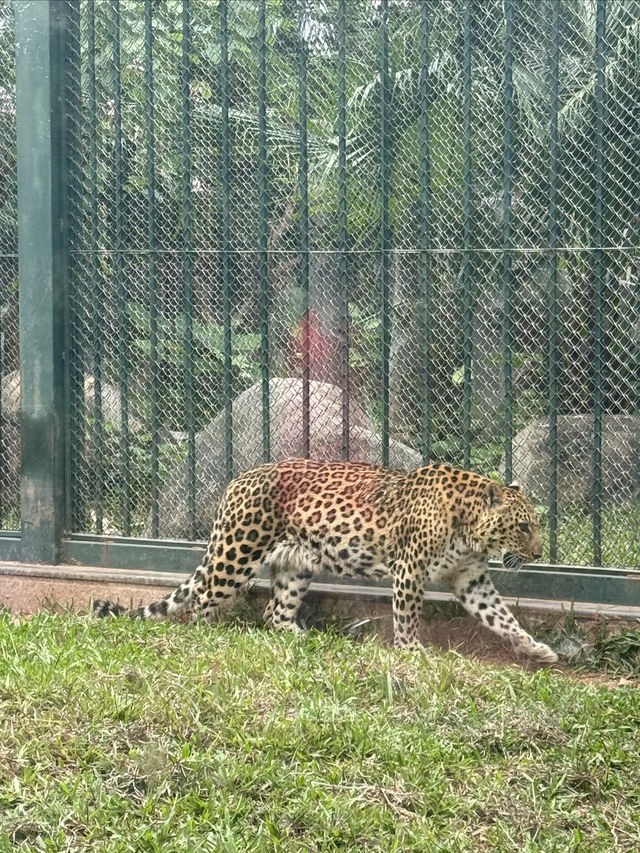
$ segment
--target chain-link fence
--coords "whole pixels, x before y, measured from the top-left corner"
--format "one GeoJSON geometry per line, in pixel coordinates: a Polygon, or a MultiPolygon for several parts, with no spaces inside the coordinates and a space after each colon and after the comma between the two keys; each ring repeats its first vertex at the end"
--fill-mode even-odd
{"type": "Polygon", "coordinates": [[[13,20],[13,4],[3,2],[0,6],[0,529],[18,529],[20,521],[20,393],[18,325],[17,198],[14,31],[13,20]]]}
{"type": "Polygon", "coordinates": [[[432,457],[519,481],[544,513],[551,562],[640,565],[640,275],[637,252],[640,229],[640,4],[635,0],[251,0],[81,1],[71,12],[66,66],[69,200],[71,213],[69,527],[73,531],[187,539],[207,537],[217,497],[232,474],[267,459],[295,455],[358,459],[409,467],[432,457]]]}

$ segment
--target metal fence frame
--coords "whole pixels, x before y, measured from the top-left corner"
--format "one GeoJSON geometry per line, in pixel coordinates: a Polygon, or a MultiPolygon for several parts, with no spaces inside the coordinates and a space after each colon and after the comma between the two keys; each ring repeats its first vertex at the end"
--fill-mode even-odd
{"type": "MultiPolygon", "coordinates": [[[[68,185],[73,180],[66,148],[68,111],[60,107],[66,104],[65,59],[73,48],[74,0],[18,0],[15,6],[16,46],[19,222],[20,326],[22,386],[22,432],[21,533],[0,531],[0,559],[25,562],[72,563],[101,567],[191,571],[203,554],[204,543],[79,534],[66,537],[69,503],[70,424],[69,415],[73,383],[69,368],[69,324],[68,275],[71,257],[67,226],[68,185]]],[[[626,569],[537,565],[513,574],[494,567],[501,590],[511,596],[640,605],[640,574],[626,569]]],[[[382,174],[382,300],[389,308],[389,260],[388,183],[382,174]]],[[[505,192],[508,198],[512,142],[509,52],[507,48],[504,146],[505,192]]],[[[598,0],[598,74],[596,90],[596,119],[602,132],[603,41],[605,0],[598,0]]],[[[603,201],[601,190],[595,205],[596,280],[603,283],[603,201]]],[[[512,299],[510,268],[511,232],[507,216],[503,229],[505,301],[512,299]]],[[[557,165],[557,95],[555,91],[555,126],[552,101],[550,206],[556,204],[553,164],[557,165]]],[[[383,459],[389,456],[389,389],[386,383],[382,395],[383,459]]],[[[340,94],[338,169],[345,173],[344,91],[340,94]]],[[[600,466],[598,425],[602,429],[602,400],[596,387],[595,408],[594,466],[600,466]]],[[[465,171],[467,222],[465,229],[465,252],[471,254],[469,159],[465,171]]],[[[383,31],[378,61],[382,80],[388,73],[387,45],[383,31]]],[[[549,340],[551,396],[554,392],[554,337],[558,331],[551,327],[549,340]]],[[[306,68],[300,61],[300,114],[305,117],[306,68]]],[[[465,151],[470,137],[470,101],[465,99],[465,151]]],[[[389,356],[389,325],[383,327],[383,368],[389,356]]],[[[464,387],[470,384],[471,352],[465,348],[464,387]]],[[[509,476],[511,425],[506,423],[506,469],[509,476]]],[[[600,503],[598,493],[594,497],[596,557],[600,503]]],[[[387,115],[382,104],[381,145],[387,138],[387,115]]],[[[339,209],[343,237],[345,230],[345,198],[340,196],[339,209]]],[[[227,428],[231,436],[231,391],[227,389],[227,428]]],[[[505,360],[505,390],[509,394],[511,361],[505,360]]],[[[267,252],[266,214],[263,210],[262,251],[267,252]]],[[[466,263],[464,277],[466,296],[471,285],[471,269],[466,263]]],[[[261,141],[265,140],[266,112],[260,111],[261,141]]],[[[602,187],[602,151],[598,151],[595,159],[602,187]]],[[[302,238],[308,235],[308,209],[302,219],[302,238]]],[[[427,435],[430,410],[428,396],[423,415],[427,435]]],[[[229,277],[222,266],[223,287],[228,300],[229,277]]],[[[422,251],[428,255],[429,233],[422,234],[422,251]]],[[[550,247],[559,239],[551,218],[550,247]]],[[[465,65],[465,91],[469,94],[470,66],[465,65]]],[[[602,313],[602,287],[598,288],[596,309],[602,313]]],[[[301,197],[305,200],[304,169],[300,169],[301,197]]],[[[422,203],[429,209],[428,187],[425,183],[422,203]]],[[[505,348],[510,351],[509,327],[505,328],[505,348]]],[[[423,297],[428,306],[428,283],[425,276],[423,297]]],[[[305,158],[304,133],[300,142],[300,157],[305,158]]],[[[228,234],[228,220],[223,219],[223,240],[228,234]]],[[[268,449],[268,414],[263,438],[268,449]]],[[[465,424],[469,426],[470,404],[467,400],[465,424]]],[[[188,135],[188,102],[183,122],[188,135]]],[[[469,36],[468,3],[464,31],[469,36]]],[[[550,54],[557,64],[557,42],[550,54]]],[[[425,117],[428,108],[427,93],[423,92],[425,117]]],[[[595,359],[601,358],[601,347],[596,345],[595,359]]],[[[555,434],[552,405],[551,440],[555,434]]],[[[341,275],[346,279],[346,265],[341,265],[341,275]]],[[[552,554],[555,531],[551,524],[552,554]]],[[[556,484],[552,476],[552,504],[556,484]]],[[[507,26],[507,41],[514,35],[507,26]]],[[[554,277],[549,298],[554,298],[554,277]]],[[[263,371],[263,382],[268,382],[268,372],[263,371]]],[[[466,299],[465,317],[470,309],[466,299]]]]}

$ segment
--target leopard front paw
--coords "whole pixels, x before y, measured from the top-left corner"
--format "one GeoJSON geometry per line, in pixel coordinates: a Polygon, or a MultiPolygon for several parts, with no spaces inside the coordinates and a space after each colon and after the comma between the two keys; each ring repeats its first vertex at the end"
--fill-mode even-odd
{"type": "Polygon", "coordinates": [[[519,651],[532,659],[541,663],[553,663],[557,662],[559,658],[557,653],[544,643],[534,642],[529,645],[521,647],[519,651]]]}

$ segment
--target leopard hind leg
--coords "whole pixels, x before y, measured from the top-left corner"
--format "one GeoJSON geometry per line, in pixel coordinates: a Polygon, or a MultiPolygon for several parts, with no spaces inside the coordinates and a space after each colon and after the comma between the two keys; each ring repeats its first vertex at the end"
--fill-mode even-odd
{"type": "Polygon", "coordinates": [[[202,566],[191,576],[161,600],[133,609],[128,609],[118,603],[103,599],[94,600],[92,608],[94,616],[101,618],[112,615],[125,615],[130,618],[159,620],[163,619],[176,620],[186,612],[190,611],[193,603],[194,587],[203,576],[202,566]]]}
{"type": "Polygon", "coordinates": [[[310,548],[294,541],[283,541],[276,546],[265,560],[271,571],[270,599],[263,615],[264,622],[272,624],[274,628],[282,630],[302,630],[298,620],[299,610],[320,560],[310,548]]]}
{"type": "Polygon", "coordinates": [[[213,548],[211,559],[205,568],[203,580],[196,590],[198,612],[204,619],[211,619],[217,609],[235,597],[241,588],[246,586],[259,571],[273,547],[273,535],[266,533],[254,541],[228,543],[231,537],[227,537],[213,548]]]}

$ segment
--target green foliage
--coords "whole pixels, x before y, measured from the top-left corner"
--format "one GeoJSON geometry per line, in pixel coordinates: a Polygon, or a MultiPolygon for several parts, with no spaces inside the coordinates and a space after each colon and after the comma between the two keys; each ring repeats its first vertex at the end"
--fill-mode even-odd
{"type": "MultiPolygon", "coordinates": [[[[134,431],[129,434],[129,465],[125,472],[121,463],[121,440],[122,434],[120,426],[112,423],[105,423],[103,427],[102,450],[102,511],[108,532],[121,531],[124,527],[124,513],[123,496],[126,484],[135,484],[135,489],[130,489],[130,504],[132,535],[142,535],[148,524],[151,505],[152,477],[151,464],[151,453],[152,437],[149,431],[134,431]]],[[[164,482],[168,475],[186,455],[186,441],[163,440],[158,443],[158,477],[160,482],[164,482]]],[[[96,526],[96,517],[89,517],[84,520],[84,529],[94,530],[96,526]]],[[[95,421],[91,417],[87,422],[88,435],[95,435],[95,421]]],[[[83,481],[83,486],[93,498],[94,480],[87,482],[83,481]]],[[[92,454],[91,469],[95,471],[95,445],[88,451],[92,454]]],[[[96,505],[92,499],[90,506],[96,505]]]]}
{"type": "Polygon", "coordinates": [[[545,639],[569,661],[572,667],[587,671],[606,671],[622,676],[623,683],[625,675],[635,679],[640,676],[640,620],[614,621],[608,622],[602,619],[588,620],[577,620],[574,613],[570,611],[566,617],[546,625],[542,631],[545,639]]]}
{"type": "MultiPolygon", "coordinates": [[[[174,425],[169,421],[168,425],[174,429],[184,429],[188,426],[184,420],[185,375],[187,330],[188,325],[193,342],[194,400],[196,415],[196,429],[201,429],[211,421],[211,400],[223,399],[225,362],[225,332],[222,326],[212,322],[188,321],[184,314],[179,314],[172,318],[160,317],[157,322],[156,358],[162,384],[165,405],[179,413],[179,419],[174,425]]],[[[231,359],[232,380],[235,393],[239,394],[257,380],[260,374],[259,352],[261,344],[261,335],[254,332],[234,332],[231,359]]],[[[137,361],[143,371],[151,352],[150,320],[148,311],[140,304],[130,303],[128,313],[132,330],[131,344],[134,355],[142,356],[137,361]]]]}
{"type": "MultiPolygon", "coordinates": [[[[182,73],[182,3],[176,0],[153,2],[154,148],[148,151],[147,122],[151,103],[146,83],[143,3],[126,0],[120,3],[80,3],[80,65],[67,67],[69,91],[80,83],[79,135],[68,148],[74,170],[69,211],[74,251],[70,282],[75,370],[89,375],[94,369],[92,311],[98,302],[104,375],[117,384],[122,373],[118,345],[125,336],[132,393],[147,428],[150,409],[149,243],[148,154],[152,153],[155,184],[155,296],[158,309],[157,367],[162,397],[162,430],[201,429],[223,405],[225,381],[221,264],[223,93],[229,100],[232,355],[231,368],[235,395],[259,378],[260,314],[258,259],[260,222],[258,2],[234,0],[228,4],[228,88],[222,92],[219,4],[193,2],[189,92],[191,145],[187,156],[182,73]],[[193,424],[186,424],[187,327],[184,283],[186,233],[184,167],[191,173],[193,306],[193,424]],[[122,134],[123,198],[116,198],[114,179],[116,70],[114,44],[117,7],[121,37],[119,69],[123,95],[122,134]],[[126,319],[119,316],[114,250],[116,221],[122,223],[122,275],[129,309],[126,319]],[[89,82],[94,65],[97,79],[96,139],[90,135],[89,82]],[[89,14],[95,9],[95,56],[88,53],[89,14]],[[94,142],[97,147],[97,187],[88,183],[94,142]],[[99,233],[93,245],[90,223],[95,207],[99,233]],[[89,275],[90,257],[97,256],[97,283],[89,275]]],[[[441,458],[461,462],[463,379],[461,361],[464,165],[461,3],[451,0],[428,4],[390,0],[390,206],[395,248],[414,251],[420,247],[427,139],[423,131],[423,83],[428,90],[429,240],[435,251],[430,266],[432,354],[433,450],[441,458]],[[422,69],[421,10],[428,8],[428,67],[422,69]]],[[[266,26],[269,267],[271,327],[296,328],[302,309],[296,263],[300,221],[299,79],[301,46],[305,47],[308,70],[308,186],[311,217],[325,223],[312,248],[338,249],[338,33],[335,0],[308,3],[301,30],[295,0],[269,0],[266,26]],[[295,289],[299,299],[277,300],[295,289]]],[[[514,2],[513,80],[515,97],[512,220],[518,249],[513,266],[515,301],[512,327],[516,430],[546,412],[548,392],[548,258],[540,252],[549,237],[549,5],[543,2],[514,2]]],[[[560,243],[577,249],[558,254],[560,360],[557,377],[559,413],[592,411],[593,292],[593,225],[594,178],[595,4],[590,0],[560,0],[560,30],[558,225],[560,243]]],[[[352,383],[377,425],[380,421],[381,356],[378,253],[380,248],[380,5],[373,2],[348,3],[345,80],[347,108],[347,209],[352,383]]],[[[472,114],[473,308],[487,310],[500,327],[504,302],[501,265],[504,217],[503,180],[504,3],[473,2],[472,114]]],[[[610,0],[607,4],[605,240],[608,247],[639,245],[637,106],[640,87],[640,4],[635,0],[610,0]]],[[[636,354],[638,302],[637,271],[632,251],[606,253],[605,411],[637,413],[640,385],[636,354]]],[[[17,229],[12,4],[0,2],[0,138],[3,191],[0,195],[0,252],[15,252],[17,229]]],[[[415,419],[397,431],[417,444],[421,407],[422,335],[417,330],[407,360],[408,381],[403,389],[415,419]]],[[[497,472],[505,412],[495,407],[492,434],[473,434],[472,461],[481,471],[497,472]]],[[[149,435],[141,431],[132,438],[131,488],[143,511],[149,483],[149,435]]],[[[481,355],[496,359],[495,385],[501,382],[502,341],[498,335],[483,354],[474,340],[473,406],[494,388],[477,387],[481,355]]],[[[110,496],[122,492],[117,430],[107,433],[110,496]]],[[[418,266],[402,281],[397,279],[417,315],[421,297],[418,266]]],[[[15,266],[0,263],[0,302],[15,298],[15,266]]],[[[272,376],[291,369],[281,338],[272,335],[272,376]]],[[[567,516],[567,543],[590,540],[585,521],[567,516]]],[[[329,309],[333,291],[320,287],[314,296],[329,309]]],[[[167,443],[167,460],[183,451],[167,443]]],[[[392,336],[406,319],[392,317],[392,336]]],[[[578,554],[578,545],[567,544],[567,554],[578,554]]]]}

